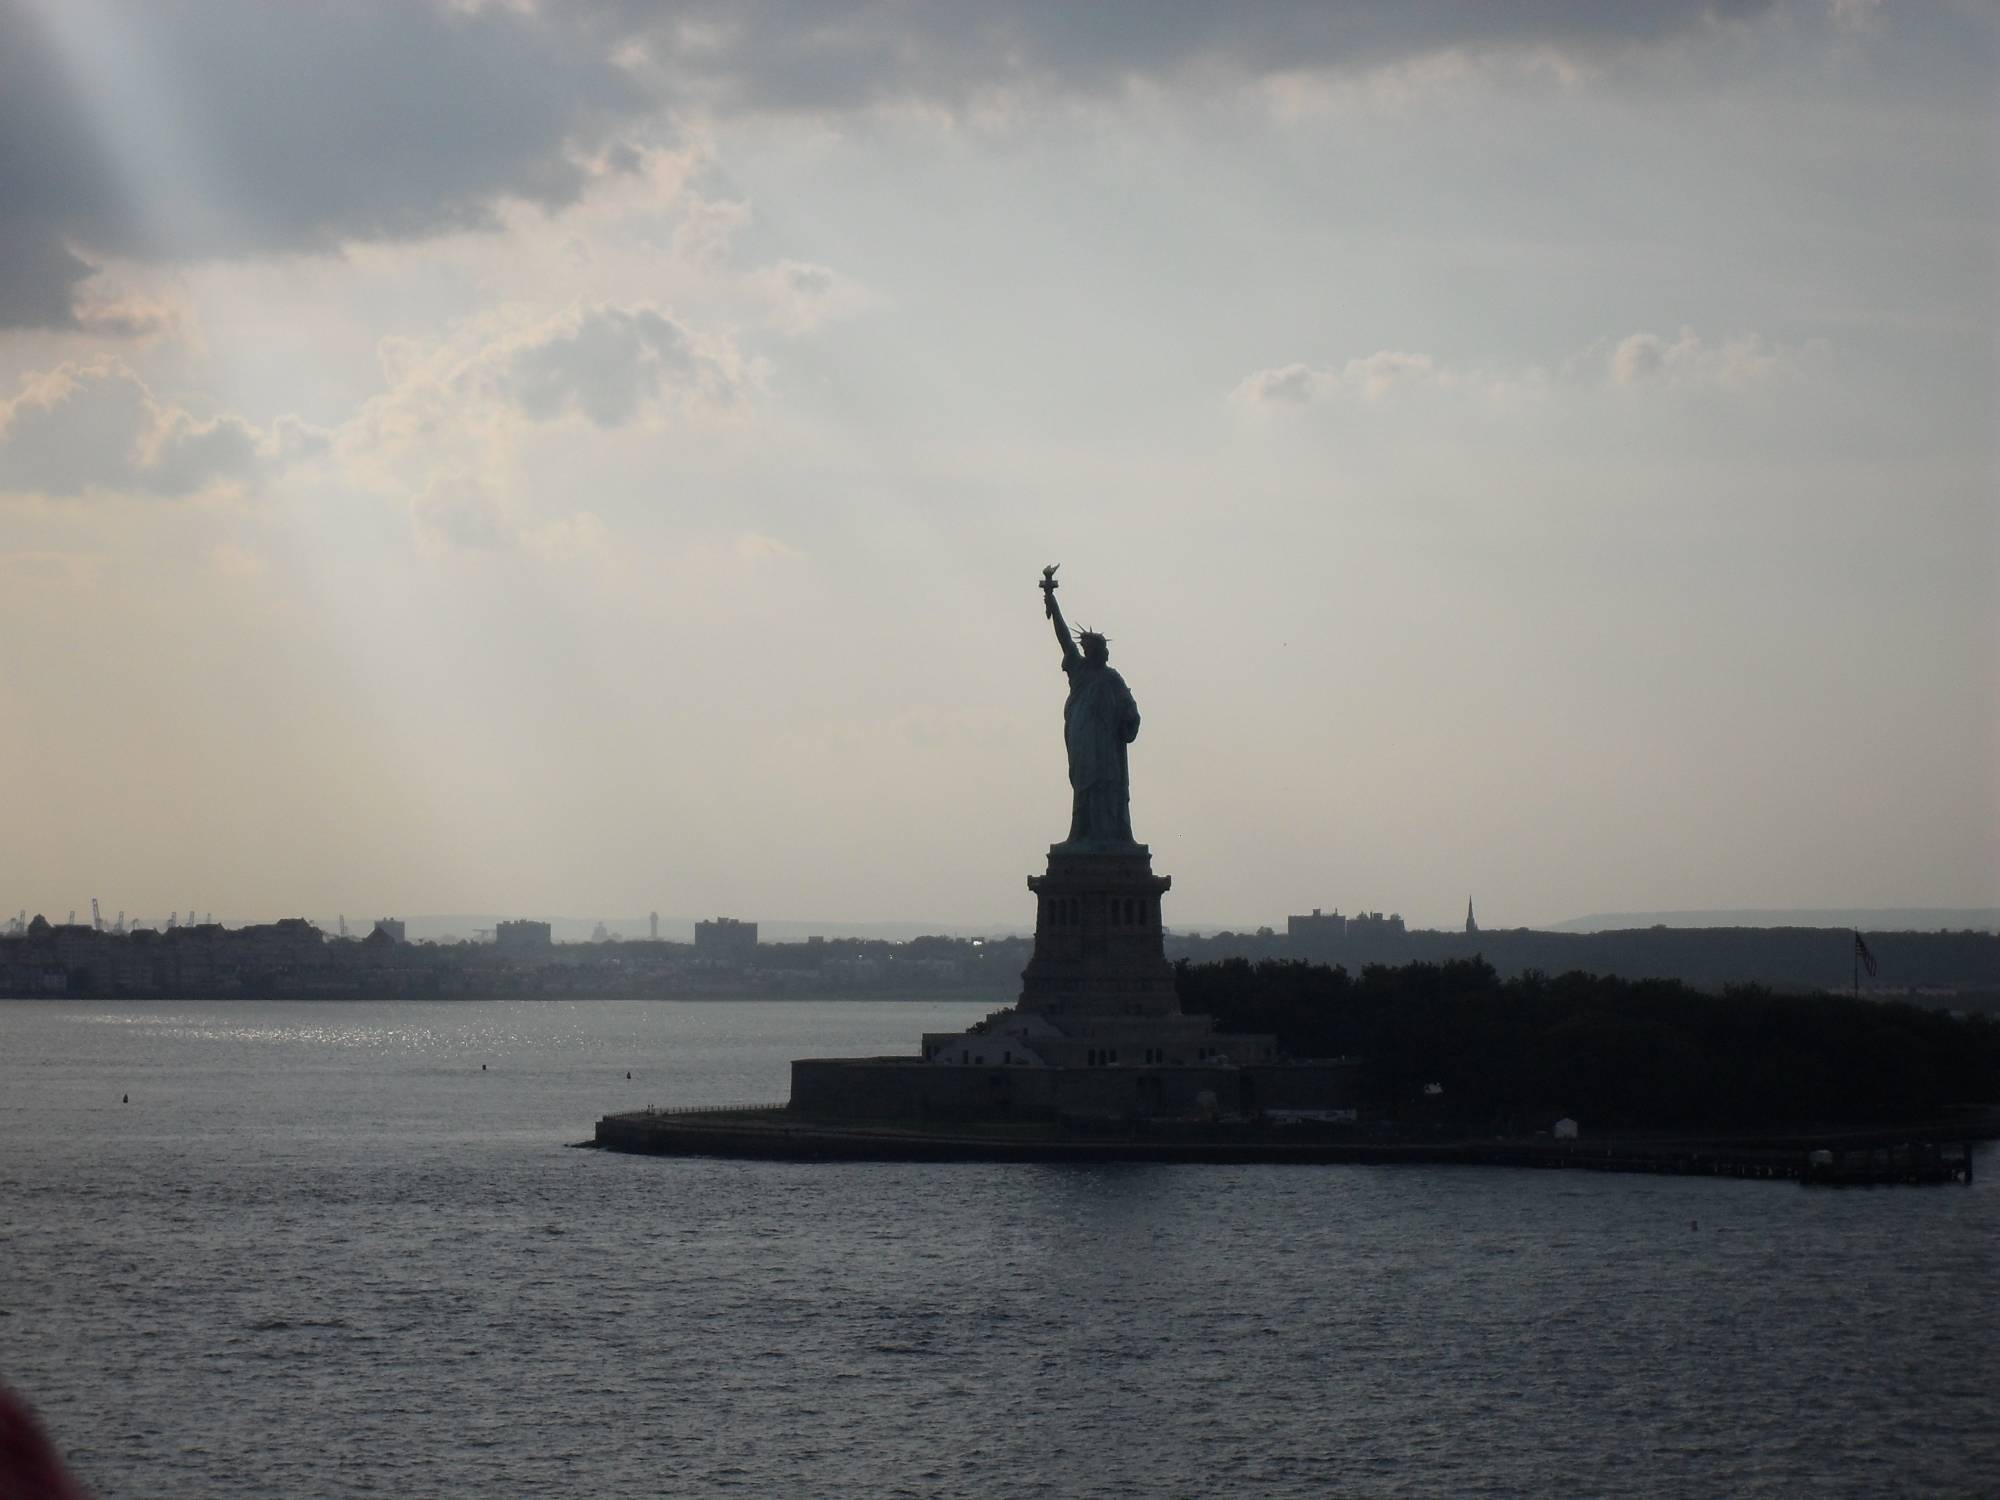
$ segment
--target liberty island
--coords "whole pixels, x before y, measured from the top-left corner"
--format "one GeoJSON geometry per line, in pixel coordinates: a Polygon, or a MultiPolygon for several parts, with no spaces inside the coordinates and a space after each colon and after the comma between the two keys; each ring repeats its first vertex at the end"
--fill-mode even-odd
{"type": "MultiPolygon", "coordinates": [[[[1095,630],[1072,631],[1057,601],[1054,564],[1039,581],[1067,684],[1062,733],[1071,795],[1067,835],[1047,848],[1045,869],[1026,880],[1037,906],[1033,942],[1015,1003],[961,1030],[924,1032],[913,1055],[794,1059],[788,1105],[762,1108],[653,1109],[603,1116],[589,1145],[632,1152],[837,1160],[1424,1162],[1546,1166],[1822,1181],[1970,1181],[1969,1140],[2000,1129],[2000,1117],[1936,1121],[1920,1142],[1878,1123],[1836,1134],[1822,1120],[1808,1139],[1793,1130],[1660,1141],[1601,1133],[1580,1147],[1576,1120],[1548,1115],[1540,1140],[1521,1130],[1474,1129],[1445,1115],[1442,1084],[1424,1086],[1437,1100],[1381,1114],[1380,1078],[1364,1088],[1368,1056],[1291,1056],[1271,1027],[1297,1020],[1281,1006],[1235,1007],[1256,1028],[1230,1029],[1213,1014],[1182,1007],[1183,980],[1203,999],[1206,970],[1179,977],[1165,956],[1162,900],[1171,886],[1132,831],[1129,753],[1141,726],[1136,699],[1109,661],[1109,638],[1095,630]]],[[[1410,1038],[1412,1066],[1443,1067],[1446,1037],[1410,1038]]]]}
{"type": "Polygon", "coordinates": [[[1068,688],[1062,719],[1071,801],[1068,835],[1048,848],[1044,871],[1026,882],[1037,900],[1034,942],[1016,1003],[959,1032],[926,1033],[916,1056],[794,1060],[788,1108],[719,1117],[645,1112],[601,1119],[594,1144],[616,1149],[805,1156],[1017,1156],[1100,1154],[1108,1141],[1143,1131],[1172,1153],[1167,1137],[1194,1130],[1216,1147],[1214,1132],[1279,1115],[1349,1115],[1351,1062],[1286,1060],[1271,1035],[1219,1032],[1212,1017],[1183,1013],[1163,946],[1162,900],[1172,880],[1153,871],[1151,850],[1132,836],[1128,753],[1141,724],[1134,694],[1109,662],[1109,639],[1096,630],[1072,631],[1058,604],[1054,565],[1040,579],[1045,614],[1055,633],[1068,688]]]}

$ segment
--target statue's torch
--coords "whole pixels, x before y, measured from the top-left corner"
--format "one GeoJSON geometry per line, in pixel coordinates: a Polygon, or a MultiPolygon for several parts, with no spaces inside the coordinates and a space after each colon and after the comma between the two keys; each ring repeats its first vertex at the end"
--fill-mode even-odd
{"type": "Polygon", "coordinates": [[[1045,614],[1054,615],[1054,591],[1059,586],[1055,575],[1059,564],[1051,564],[1043,569],[1040,585],[1045,597],[1045,614]]]}

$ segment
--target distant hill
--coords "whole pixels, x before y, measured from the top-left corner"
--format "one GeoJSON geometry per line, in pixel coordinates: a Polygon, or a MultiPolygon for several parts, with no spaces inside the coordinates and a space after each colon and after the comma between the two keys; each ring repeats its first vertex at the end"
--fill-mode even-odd
{"type": "Polygon", "coordinates": [[[1831,908],[1823,909],[1744,909],[1598,913],[1551,924],[1543,930],[1586,933],[1665,927],[1672,928],[1844,928],[1870,932],[2000,931],[2000,908],[1831,908]]]}

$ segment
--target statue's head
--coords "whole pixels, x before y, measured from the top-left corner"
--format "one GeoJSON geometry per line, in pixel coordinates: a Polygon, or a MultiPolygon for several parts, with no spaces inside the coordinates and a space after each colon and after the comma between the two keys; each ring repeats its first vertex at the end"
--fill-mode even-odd
{"type": "Polygon", "coordinates": [[[1106,637],[1099,632],[1086,630],[1079,633],[1078,639],[1082,654],[1087,661],[1094,665],[1104,665],[1108,660],[1108,642],[1106,637]]]}

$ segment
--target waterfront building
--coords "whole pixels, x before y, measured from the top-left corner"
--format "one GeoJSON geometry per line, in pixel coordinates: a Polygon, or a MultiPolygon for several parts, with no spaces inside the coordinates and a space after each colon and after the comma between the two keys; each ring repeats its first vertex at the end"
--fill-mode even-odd
{"type": "Polygon", "coordinates": [[[712,920],[698,921],[695,926],[694,945],[697,957],[735,964],[747,963],[753,959],[758,942],[758,923],[719,916],[712,920]]]}
{"type": "Polygon", "coordinates": [[[0,995],[110,995],[267,993],[310,986],[331,962],[322,931],[302,917],[230,930],[214,923],[175,926],[162,931],[141,929],[120,934],[79,923],[51,924],[38,915],[20,936],[0,939],[0,995]]]}
{"type": "Polygon", "coordinates": [[[529,920],[500,921],[495,928],[495,947],[503,953],[521,956],[547,954],[552,946],[551,923],[529,920]]]}

